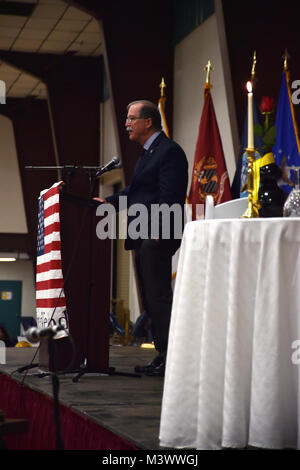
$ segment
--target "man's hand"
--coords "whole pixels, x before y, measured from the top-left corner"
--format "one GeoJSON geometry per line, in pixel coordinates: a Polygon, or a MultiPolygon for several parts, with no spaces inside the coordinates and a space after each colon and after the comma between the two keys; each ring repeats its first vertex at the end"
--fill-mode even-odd
{"type": "Polygon", "coordinates": [[[92,199],[98,202],[105,203],[107,202],[106,199],[102,198],[95,197],[92,199]]]}

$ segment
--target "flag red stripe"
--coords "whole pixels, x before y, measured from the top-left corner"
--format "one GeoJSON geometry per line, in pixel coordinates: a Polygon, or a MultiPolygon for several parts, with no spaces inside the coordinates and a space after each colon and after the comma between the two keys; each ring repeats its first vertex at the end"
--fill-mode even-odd
{"type": "Polygon", "coordinates": [[[58,288],[62,288],[64,284],[64,280],[61,278],[57,279],[51,279],[43,281],[37,281],[36,284],[36,290],[45,290],[58,288]]]}
{"type": "Polygon", "coordinates": [[[38,264],[36,269],[37,273],[48,272],[46,271],[53,270],[62,269],[62,264],[61,260],[51,260],[48,262],[43,263],[39,265],[38,264]]]}
{"type": "Polygon", "coordinates": [[[56,232],[60,232],[60,222],[53,222],[55,223],[51,224],[44,228],[44,236],[50,235],[51,233],[56,232]]]}
{"type": "Polygon", "coordinates": [[[49,198],[59,193],[59,186],[55,186],[57,187],[51,188],[43,195],[43,197],[44,201],[45,201],[49,198]]]}
{"type": "Polygon", "coordinates": [[[36,299],[36,307],[39,308],[46,308],[65,307],[66,305],[66,301],[64,297],[63,298],[59,298],[41,299],[36,299]]]}
{"type": "Polygon", "coordinates": [[[61,242],[59,241],[53,241],[46,245],[45,244],[44,252],[45,254],[50,252],[53,251],[61,251],[61,242]]]}
{"type": "Polygon", "coordinates": [[[54,214],[55,213],[59,213],[60,205],[59,203],[56,203],[50,206],[46,209],[44,211],[44,218],[49,217],[49,216],[54,214]]]}

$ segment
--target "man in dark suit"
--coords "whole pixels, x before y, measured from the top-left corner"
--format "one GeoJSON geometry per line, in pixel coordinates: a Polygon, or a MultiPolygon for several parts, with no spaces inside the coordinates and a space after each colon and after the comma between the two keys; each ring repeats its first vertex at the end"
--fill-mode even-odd
{"type": "Polygon", "coordinates": [[[128,218],[127,238],[125,242],[125,249],[134,250],[139,288],[145,310],[151,320],[151,330],[158,356],[149,364],[145,366],[136,366],[136,372],[152,376],[164,376],[173,293],[171,285],[172,257],[180,246],[183,227],[184,209],[188,178],[188,166],[186,157],[184,152],[178,144],[166,137],[161,128],[161,117],[157,106],[151,102],[144,100],[131,102],[127,108],[126,128],[129,135],[129,139],[140,144],[143,148],[143,152],[138,161],[134,173],[131,184],[118,193],[100,201],[114,204],[118,208],[120,196],[127,196],[128,218]]]}

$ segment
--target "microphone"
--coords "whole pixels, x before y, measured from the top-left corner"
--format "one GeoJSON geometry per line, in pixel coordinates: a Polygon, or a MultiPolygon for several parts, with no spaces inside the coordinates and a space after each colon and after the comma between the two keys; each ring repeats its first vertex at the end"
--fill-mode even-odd
{"type": "Polygon", "coordinates": [[[117,168],[121,168],[122,166],[122,165],[118,157],[114,157],[110,162],[103,167],[101,169],[101,174],[112,170],[117,168]]]}
{"type": "Polygon", "coordinates": [[[55,325],[50,327],[39,329],[36,327],[32,327],[28,329],[25,333],[25,337],[29,342],[34,343],[38,342],[41,338],[50,337],[52,337],[51,338],[55,336],[57,332],[65,330],[65,328],[59,325],[55,325]]]}

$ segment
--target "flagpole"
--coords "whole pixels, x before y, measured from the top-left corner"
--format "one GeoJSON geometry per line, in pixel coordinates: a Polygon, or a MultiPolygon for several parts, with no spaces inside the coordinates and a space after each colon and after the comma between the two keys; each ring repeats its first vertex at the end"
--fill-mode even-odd
{"type": "Polygon", "coordinates": [[[164,111],[166,99],[164,90],[166,87],[167,86],[165,82],[164,78],[163,76],[160,85],[159,84],[160,89],[160,97],[158,102],[158,106],[161,116],[162,126],[164,131],[168,138],[170,138],[170,134],[167,123],[165,115],[165,109],[164,111]]]}
{"type": "Polygon", "coordinates": [[[206,80],[204,88],[204,97],[205,99],[210,89],[211,87],[212,89],[212,85],[210,81],[210,76],[212,70],[213,70],[210,59],[204,68],[204,69],[206,72],[206,80]]]}
{"type": "Polygon", "coordinates": [[[161,98],[163,97],[165,98],[164,92],[164,88],[166,88],[166,84],[164,80],[164,78],[163,76],[161,82],[159,86],[161,90],[161,98]]]}
{"type": "Polygon", "coordinates": [[[288,68],[288,59],[290,59],[290,56],[287,50],[286,48],[283,56],[284,62],[284,73],[285,73],[288,92],[290,105],[291,112],[294,128],[296,139],[298,151],[299,156],[300,154],[300,142],[298,128],[295,116],[294,108],[292,100],[290,85],[290,72],[288,68]]]}
{"type": "Polygon", "coordinates": [[[210,78],[210,74],[212,69],[213,71],[212,66],[210,60],[208,60],[208,62],[204,69],[206,72],[206,84],[210,85],[211,87],[210,78]]]}
{"type": "Polygon", "coordinates": [[[256,73],[256,49],[253,54],[253,59],[251,73],[251,77],[252,87],[254,90],[254,87],[256,79],[255,75],[256,73]]]}

